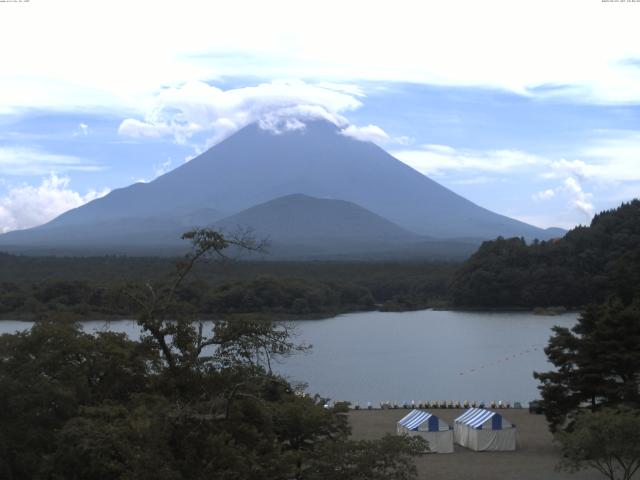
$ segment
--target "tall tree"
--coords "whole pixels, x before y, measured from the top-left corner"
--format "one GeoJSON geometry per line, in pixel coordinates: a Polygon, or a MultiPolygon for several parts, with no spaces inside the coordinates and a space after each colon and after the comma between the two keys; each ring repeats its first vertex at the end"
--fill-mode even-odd
{"type": "Polygon", "coordinates": [[[591,467],[597,470],[611,480],[630,480],[640,467],[640,411],[622,408],[621,410],[604,409],[595,413],[582,413],[576,420],[571,431],[558,433],[555,438],[560,442],[563,455],[560,467],[565,470],[575,472],[587,467],[591,467]]]}
{"type": "Polygon", "coordinates": [[[601,305],[590,306],[581,315],[576,325],[571,329],[554,327],[554,335],[545,351],[551,363],[556,367],[555,371],[533,374],[541,383],[541,390],[546,415],[551,427],[554,431],[565,424],[581,405],[588,404],[593,411],[603,406],[628,405],[640,408],[640,296],[627,305],[616,297],[601,305]]]}

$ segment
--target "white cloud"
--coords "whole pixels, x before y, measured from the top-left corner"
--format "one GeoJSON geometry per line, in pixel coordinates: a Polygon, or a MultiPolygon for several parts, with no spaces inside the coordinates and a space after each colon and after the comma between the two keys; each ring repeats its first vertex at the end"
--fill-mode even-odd
{"type": "Polygon", "coordinates": [[[82,136],[84,137],[88,136],[89,132],[89,127],[86,123],[80,122],[77,127],[73,133],[73,136],[76,137],[82,136]]]}
{"type": "Polygon", "coordinates": [[[545,173],[542,177],[549,178],[556,178],[561,177],[563,178],[569,175],[582,179],[585,179],[591,176],[592,167],[588,165],[582,160],[570,160],[563,159],[550,162],[551,171],[545,173]]]}
{"type": "Polygon", "coordinates": [[[168,135],[172,135],[173,131],[168,125],[147,123],[136,119],[129,118],[122,121],[119,127],[118,132],[119,134],[135,138],[140,138],[144,137],[157,138],[168,135]]]}
{"type": "Polygon", "coordinates": [[[396,143],[400,145],[407,146],[414,142],[415,140],[414,138],[407,136],[398,136],[394,137],[394,143],[396,143]]]}
{"type": "Polygon", "coordinates": [[[598,174],[607,170],[604,165],[597,166],[581,160],[552,160],[548,158],[517,150],[492,150],[482,151],[458,149],[445,145],[424,145],[422,149],[393,151],[395,156],[417,170],[427,175],[446,175],[451,172],[471,176],[449,182],[458,185],[463,185],[487,183],[488,179],[495,180],[495,175],[506,176],[529,174],[550,180],[559,179],[561,184],[553,188],[547,188],[535,193],[531,197],[536,203],[558,198],[567,203],[568,207],[591,219],[595,211],[593,193],[586,191],[585,186],[596,179],[598,174]]]}
{"type": "Polygon", "coordinates": [[[350,125],[340,131],[341,133],[346,136],[352,137],[361,141],[368,141],[380,144],[390,141],[389,135],[381,128],[375,125],[369,124],[369,125],[361,127],[350,125]]]}
{"type": "Polygon", "coordinates": [[[185,143],[197,134],[203,133],[209,136],[205,146],[210,146],[250,123],[259,121],[262,127],[277,133],[283,130],[302,128],[301,120],[312,118],[323,118],[341,126],[348,122],[339,113],[357,108],[362,104],[354,95],[299,81],[290,80],[265,83],[256,86],[225,90],[197,81],[188,82],[180,86],[163,89],[150,104],[143,120],[127,119],[122,122],[119,129],[121,135],[136,137],[152,137],[173,136],[176,142],[185,143]]]}
{"type": "Polygon", "coordinates": [[[595,211],[595,207],[591,201],[593,195],[584,191],[582,186],[574,177],[568,177],[564,182],[564,189],[571,197],[571,204],[578,210],[590,219],[593,215],[595,211]]]}
{"type": "Polygon", "coordinates": [[[437,144],[428,144],[423,146],[423,149],[431,152],[444,154],[449,155],[456,155],[456,149],[450,146],[437,144]]]}
{"type": "Polygon", "coordinates": [[[37,149],[24,147],[4,147],[0,146],[0,174],[5,175],[45,175],[51,172],[80,171],[97,171],[103,168],[98,165],[93,165],[77,157],[69,155],[54,154],[42,151],[37,149]]]}
{"type": "Polygon", "coordinates": [[[158,164],[154,165],[154,178],[156,178],[163,175],[171,170],[172,162],[170,158],[165,161],[158,164]]]}
{"type": "Polygon", "coordinates": [[[426,175],[438,175],[448,171],[481,172],[491,172],[496,173],[513,171],[534,166],[547,164],[548,160],[539,156],[517,150],[502,149],[483,151],[464,149],[458,149],[444,145],[424,145],[422,149],[398,150],[391,152],[395,157],[417,170],[426,175]]]}
{"type": "Polygon", "coordinates": [[[92,190],[83,195],[69,188],[70,181],[68,177],[59,177],[52,173],[48,178],[43,179],[39,186],[25,184],[9,188],[8,193],[0,198],[0,233],[5,233],[12,230],[28,228],[48,222],[67,210],[78,207],[90,201],[108,194],[109,190],[96,191],[92,190]]]}
{"type": "Polygon", "coordinates": [[[563,159],[557,161],[553,161],[548,164],[551,170],[542,174],[542,178],[554,179],[558,178],[562,180],[561,184],[555,188],[543,190],[532,195],[532,199],[539,202],[549,200],[562,194],[564,198],[568,199],[569,206],[580,212],[590,220],[593,216],[595,212],[595,206],[593,202],[593,193],[585,191],[585,185],[593,182],[593,166],[581,160],[574,160],[570,161],[563,159]]]}
{"type": "Polygon", "coordinates": [[[419,2],[404,0],[370,3],[327,0],[320,6],[292,0],[261,2],[241,0],[221,3],[184,0],[179,11],[173,2],[111,0],[103,3],[62,0],[54,2],[33,2],[26,8],[4,8],[0,20],[0,42],[11,47],[0,51],[0,112],[13,112],[26,108],[57,109],[111,109],[133,118],[145,112],[162,86],[226,77],[301,78],[320,83],[320,87],[358,96],[360,81],[394,81],[446,85],[492,87],[532,96],[562,96],[585,102],[636,102],[640,100],[640,69],[634,59],[640,58],[640,45],[637,39],[637,4],[578,0],[522,2],[461,0],[454,2],[419,2]],[[366,10],[366,21],[354,21],[361,18],[366,10]],[[74,15],[59,15],[62,10],[74,15]]]}
{"type": "Polygon", "coordinates": [[[588,160],[584,168],[584,175],[602,181],[613,182],[640,181],[640,170],[639,166],[640,154],[640,134],[636,131],[599,131],[599,137],[588,144],[579,151],[580,156],[588,160]]]}
{"type": "MultiPolygon", "coordinates": [[[[640,197],[640,170],[638,162],[640,158],[640,136],[637,132],[619,131],[594,132],[595,139],[578,150],[575,154],[583,159],[568,160],[564,159],[549,162],[549,170],[542,173],[541,177],[548,179],[560,179],[563,183],[561,187],[570,191],[576,191],[574,182],[581,188],[589,187],[601,191],[600,197],[604,191],[609,202],[627,201],[631,199],[640,197]]],[[[588,204],[592,202],[578,199],[578,203],[583,206],[585,211],[589,211],[588,204]]]]}
{"type": "Polygon", "coordinates": [[[281,134],[287,132],[303,130],[306,128],[306,124],[298,118],[294,117],[281,117],[276,114],[274,115],[269,114],[259,120],[259,127],[275,134],[281,134]]]}
{"type": "Polygon", "coordinates": [[[556,198],[556,202],[566,202],[567,207],[591,219],[598,206],[607,205],[640,196],[640,171],[638,160],[640,156],[640,134],[633,132],[598,132],[595,140],[575,152],[579,159],[553,159],[517,150],[495,150],[479,151],[454,148],[446,145],[425,145],[421,148],[393,151],[393,155],[424,174],[434,176],[465,175],[469,177],[448,182],[452,184],[463,185],[471,183],[484,183],[475,179],[486,177],[493,178],[497,175],[525,175],[558,182],[531,195],[532,201],[541,202],[556,198]],[[620,195],[611,194],[612,190],[620,195]]]}
{"type": "Polygon", "coordinates": [[[567,199],[570,206],[590,219],[596,210],[615,206],[621,202],[640,197],[640,170],[638,162],[640,158],[640,134],[633,131],[605,131],[593,131],[593,139],[577,150],[576,154],[580,159],[569,160],[565,159],[549,161],[546,169],[538,176],[550,180],[558,179],[558,185],[554,188],[533,194],[533,199],[538,201],[547,200],[554,196],[567,199]]]}
{"type": "Polygon", "coordinates": [[[305,121],[321,118],[338,126],[342,134],[363,141],[369,141],[379,144],[395,143],[406,146],[411,140],[407,136],[391,137],[381,127],[371,124],[364,126],[350,125],[342,113],[359,108],[362,104],[359,97],[365,96],[357,86],[326,83],[310,84],[297,80],[276,80],[269,83],[263,83],[256,86],[225,90],[200,82],[190,82],[180,86],[164,89],[155,99],[143,120],[129,118],[122,122],[118,130],[121,135],[137,138],[145,137],[156,138],[172,136],[177,143],[184,144],[197,134],[203,133],[209,136],[205,142],[194,145],[195,149],[199,153],[250,123],[257,121],[262,128],[276,134],[305,128],[305,121]]]}
{"type": "Polygon", "coordinates": [[[351,124],[341,129],[340,134],[354,138],[361,141],[367,141],[382,145],[394,144],[406,146],[413,142],[413,139],[407,136],[391,136],[380,127],[376,125],[371,124],[364,126],[358,126],[351,124]]]}
{"type": "MultiPolygon", "coordinates": [[[[173,160],[170,158],[162,162],[157,163],[153,165],[153,172],[151,178],[140,178],[136,179],[133,183],[148,183],[165,174],[172,170],[173,160]]],[[[188,158],[185,162],[193,158],[188,158]]]]}
{"type": "Polygon", "coordinates": [[[533,199],[537,201],[542,201],[550,199],[556,196],[556,191],[552,189],[548,189],[535,193],[532,197],[533,199]]]}
{"type": "MultiPolygon", "coordinates": [[[[336,112],[343,109],[339,108],[334,113],[323,105],[302,104],[290,106],[280,107],[274,104],[271,110],[267,106],[259,119],[259,124],[261,128],[276,134],[280,134],[289,131],[301,130],[305,128],[305,121],[321,119],[328,121],[339,127],[348,124],[348,120],[336,112]]],[[[253,115],[246,115],[250,122],[254,120],[253,115]]]]}

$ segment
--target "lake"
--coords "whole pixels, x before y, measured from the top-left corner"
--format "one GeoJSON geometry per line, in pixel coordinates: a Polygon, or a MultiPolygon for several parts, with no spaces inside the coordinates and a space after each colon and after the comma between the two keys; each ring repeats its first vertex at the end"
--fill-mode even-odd
{"type": "MultiPolygon", "coordinates": [[[[577,314],[571,313],[553,317],[538,316],[530,313],[486,313],[424,310],[413,312],[368,312],[348,314],[322,320],[295,321],[297,341],[314,345],[312,351],[286,359],[273,368],[293,380],[308,382],[310,393],[319,393],[334,400],[347,400],[365,406],[370,400],[376,407],[381,401],[404,402],[430,400],[526,402],[538,397],[537,383],[531,375],[534,370],[545,371],[551,368],[543,351],[554,325],[570,327],[576,322],[577,314]]],[[[107,328],[126,333],[133,338],[139,336],[139,329],[133,321],[117,321],[113,322],[83,321],[84,330],[91,332],[107,328]]],[[[0,334],[30,328],[29,322],[0,321],[0,334]]]]}

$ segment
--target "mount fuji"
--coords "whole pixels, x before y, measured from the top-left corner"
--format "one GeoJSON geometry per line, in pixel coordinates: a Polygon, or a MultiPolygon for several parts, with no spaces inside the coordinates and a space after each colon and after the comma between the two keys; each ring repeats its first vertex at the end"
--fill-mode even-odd
{"type": "Polygon", "coordinates": [[[322,120],[311,120],[300,129],[275,133],[255,123],[247,126],[192,160],[148,183],[136,183],[64,213],[46,224],[33,228],[0,235],[0,249],[21,253],[76,251],[136,253],[155,252],[180,248],[179,233],[196,226],[229,227],[233,225],[254,228],[256,235],[277,236],[278,252],[286,252],[288,244],[297,245],[298,256],[318,252],[319,245],[333,244],[332,252],[339,252],[344,245],[344,252],[394,250],[415,252],[446,241],[477,245],[481,241],[499,236],[547,239],[563,234],[559,229],[542,229],[493,212],[473,203],[399,161],[377,145],[347,136],[335,124],[322,120]]]}

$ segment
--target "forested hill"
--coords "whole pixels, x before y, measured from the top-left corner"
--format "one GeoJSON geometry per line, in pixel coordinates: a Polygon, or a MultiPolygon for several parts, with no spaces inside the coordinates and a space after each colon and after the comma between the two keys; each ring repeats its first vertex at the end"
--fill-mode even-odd
{"type": "Polygon", "coordinates": [[[566,306],[570,308],[603,301],[608,296],[615,293],[627,301],[640,286],[640,200],[634,200],[615,209],[596,214],[589,227],[577,227],[560,239],[526,245],[524,240],[517,238],[506,239],[501,238],[483,243],[479,250],[457,271],[451,286],[451,295],[455,306],[489,308],[566,306]]]}
{"type": "MultiPolygon", "coordinates": [[[[448,303],[447,289],[459,264],[424,262],[221,262],[206,259],[193,269],[191,279],[178,290],[178,297],[189,311],[206,318],[239,313],[258,313],[276,317],[288,315],[322,317],[349,311],[369,310],[373,308],[396,311],[442,306],[448,303]]],[[[39,257],[17,256],[0,253],[0,319],[34,319],[51,318],[84,319],[132,318],[137,308],[127,293],[130,288],[138,288],[147,284],[160,285],[170,279],[178,259],[161,257],[39,257]]]]}

